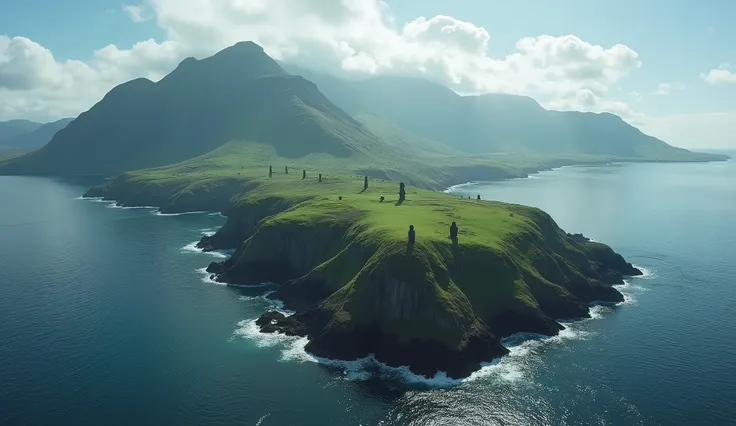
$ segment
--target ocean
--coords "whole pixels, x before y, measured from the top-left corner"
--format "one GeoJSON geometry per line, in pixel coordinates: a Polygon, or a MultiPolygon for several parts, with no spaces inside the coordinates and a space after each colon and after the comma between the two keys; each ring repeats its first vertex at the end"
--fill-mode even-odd
{"type": "Polygon", "coordinates": [[[647,273],[620,288],[627,300],[614,307],[594,307],[593,318],[570,323],[559,336],[540,340],[521,335],[506,341],[512,353],[461,382],[439,376],[427,381],[402,369],[386,369],[367,360],[341,364],[318,360],[303,352],[305,340],[259,334],[252,321],[275,304],[264,297],[271,287],[242,288],[222,286],[208,280],[202,269],[227,253],[200,253],[192,245],[204,234],[214,232],[226,219],[216,214],[159,215],[155,209],[131,209],[79,197],[96,181],[24,177],[0,177],[0,425],[81,425],[464,425],[736,425],[736,250],[736,161],[699,164],[628,164],[593,167],[567,167],[511,181],[462,185],[449,190],[454,194],[531,205],[545,209],[567,232],[580,233],[609,245],[647,273]]]}

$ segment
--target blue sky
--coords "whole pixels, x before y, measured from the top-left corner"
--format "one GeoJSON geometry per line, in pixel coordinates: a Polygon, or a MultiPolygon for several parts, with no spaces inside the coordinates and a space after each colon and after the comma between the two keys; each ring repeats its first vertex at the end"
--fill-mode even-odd
{"type": "MultiPolygon", "coordinates": [[[[490,36],[488,47],[490,57],[501,58],[515,52],[515,43],[525,37],[544,35],[561,36],[571,34],[591,44],[607,48],[622,43],[637,52],[642,65],[611,85],[608,96],[629,105],[638,112],[653,117],[715,113],[736,113],[736,84],[710,85],[700,75],[727,63],[736,64],[736,2],[723,0],[704,2],[681,0],[649,0],[645,1],[521,0],[510,1],[480,0],[447,1],[443,0],[388,0],[395,27],[400,27],[420,16],[446,15],[484,28],[490,36]],[[673,87],[667,96],[651,95],[662,82],[673,87]]],[[[51,51],[58,63],[69,59],[91,61],[96,50],[111,44],[120,49],[129,49],[137,42],[151,38],[160,43],[167,39],[167,32],[156,19],[150,6],[145,13],[153,19],[135,23],[123,9],[125,2],[112,0],[3,0],[0,15],[0,35],[26,37],[51,51]]]]}

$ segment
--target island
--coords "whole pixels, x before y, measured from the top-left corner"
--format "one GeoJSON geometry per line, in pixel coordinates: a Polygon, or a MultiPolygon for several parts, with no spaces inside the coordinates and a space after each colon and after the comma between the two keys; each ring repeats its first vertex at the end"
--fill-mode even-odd
{"type": "Polygon", "coordinates": [[[627,276],[642,274],[608,246],[562,231],[548,214],[534,207],[474,199],[406,186],[402,201],[399,183],[356,176],[285,173],[282,166],[277,173],[263,169],[263,179],[224,182],[216,187],[203,184],[185,189],[186,198],[170,197],[171,188],[141,179],[141,175],[127,174],[89,191],[86,195],[114,199],[121,203],[168,206],[168,212],[230,204],[225,225],[213,235],[202,238],[198,245],[205,250],[236,249],[233,255],[223,262],[209,264],[207,271],[219,282],[246,285],[274,282],[279,288],[270,295],[296,314],[287,316],[277,311],[266,312],[256,321],[262,332],[308,336],[307,351],[319,357],[352,360],[373,354],[377,360],[391,366],[408,366],[413,372],[430,377],[441,371],[454,378],[466,377],[482,365],[508,352],[499,339],[520,332],[554,335],[564,328],[557,320],[588,317],[590,304],[622,302],[624,297],[614,288],[627,276]],[[238,194],[226,202],[217,195],[238,194]],[[409,226],[414,228],[414,242],[410,242],[409,226]]]}
{"type": "Polygon", "coordinates": [[[350,360],[371,355],[390,366],[408,366],[414,373],[431,376],[441,371],[454,378],[466,377],[483,364],[507,353],[501,339],[520,332],[555,336],[563,327],[559,320],[588,317],[591,304],[623,301],[615,286],[641,272],[608,246],[560,229],[549,215],[536,208],[439,192],[454,184],[524,177],[541,170],[568,165],[647,161],[723,161],[727,156],[686,151],[644,133],[612,114],[546,110],[530,97],[496,94],[463,97],[433,82],[394,76],[348,81],[279,63],[253,42],[240,42],[205,59],[187,58],[158,82],[140,78],[119,85],[74,120],[52,123],[0,122],[0,132],[31,152],[0,155],[0,175],[103,175],[111,178],[84,194],[131,206],[154,206],[164,213],[200,211],[220,212],[228,218],[220,230],[198,242],[202,250],[235,250],[227,260],[207,266],[212,279],[226,284],[251,285],[274,283],[278,289],[269,296],[280,300],[292,315],[277,311],[264,312],[256,322],[262,332],[308,337],[307,351],[319,357],[350,360]]]}

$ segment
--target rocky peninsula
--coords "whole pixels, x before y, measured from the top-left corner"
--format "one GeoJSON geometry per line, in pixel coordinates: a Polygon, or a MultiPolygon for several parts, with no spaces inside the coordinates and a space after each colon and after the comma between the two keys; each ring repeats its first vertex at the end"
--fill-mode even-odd
{"type": "Polygon", "coordinates": [[[281,174],[268,179],[219,181],[184,189],[142,184],[126,174],[85,194],[117,200],[123,204],[158,205],[168,211],[191,209],[222,209],[228,220],[216,234],[203,238],[198,245],[205,250],[234,249],[235,253],[224,262],[210,264],[208,271],[216,281],[244,285],[274,282],[279,288],[272,296],[297,313],[288,316],[276,311],[266,312],[256,321],[262,332],[308,336],[307,351],[321,357],[350,360],[373,354],[378,360],[392,366],[408,365],[413,372],[429,376],[443,370],[452,378],[467,377],[483,363],[508,353],[499,339],[520,332],[554,335],[564,328],[557,320],[587,317],[592,303],[616,303],[624,299],[614,286],[641,272],[607,246],[561,230],[547,213],[532,207],[480,200],[408,187],[401,201],[398,183],[372,180],[366,189],[364,177],[330,176],[321,181],[281,174]],[[415,241],[410,244],[408,234],[410,224],[415,228],[415,241]],[[451,223],[458,224],[451,236],[451,223]]]}

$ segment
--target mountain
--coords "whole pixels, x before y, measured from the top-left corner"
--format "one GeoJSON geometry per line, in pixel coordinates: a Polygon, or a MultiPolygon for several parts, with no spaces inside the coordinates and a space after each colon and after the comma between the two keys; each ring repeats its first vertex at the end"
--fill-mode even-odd
{"type": "Polygon", "coordinates": [[[43,126],[43,124],[27,120],[9,120],[11,121],[0,122],[0,147],[4,147],[20,136],[34,131],[43,126]]]}
{"type": "Polygon", "coordinates": [[[25,150],[30,150],[40,148],[48,143],[58,131],[66,127],[75,118],[65,118],[57,121],[44,124],[29,132],[21,134],[11,139],[7,140],[4,144],[0,144],[7,148],[25,150]]]}
{"type": "Polygon", "coordinates": [[[383,144],[363,126],[324,97],[314,84],[301,77],[288,74],[257,45],[251,42],[241,42],[201,61],[190,57],[182,61],[176,69],[157,83],[141,78],[119,85],[106,94],[103,99],[56,134],[48,144],[39,150],[0,165],[0,174],[115,174],[130,170],[173,164],[207,153],[232,140],[254,141],[270,145],[280,157],[294,158],[313,153],[325,153],[338,158],[375,150],[383,144]]]}
{"type": "Polygon", "coordinates": [[[474,96],[461,96],[442,85],[418,78],[398,77],[380,77],[363,80],[347,80],[314,72],[300,67],[285,65],[291,72],[298,73],[315,82],[322,92],[337,105],[356,118],[377,115],[418,136],[435,140],[455,150],[476,154],[511,152],[521,153],[532,152],[554,155],[582,154],[603,156],[624,160],[669,161],[697,161],[723,159],[723,156],[695,153],[671,146],[658,139],[643,133],[614,114],[547,110],[542,107],[532,98],[517,95],[493,94],[474,96]]]}

